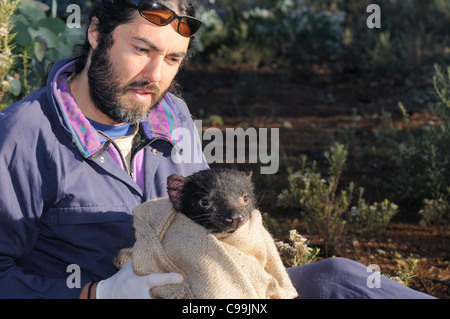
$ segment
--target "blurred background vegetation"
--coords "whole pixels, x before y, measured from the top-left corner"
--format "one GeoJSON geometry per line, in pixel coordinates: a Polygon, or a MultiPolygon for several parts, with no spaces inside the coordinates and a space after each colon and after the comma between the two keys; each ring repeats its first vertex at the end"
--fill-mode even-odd
{"type": "MultiPolygon", "coordinates": [[[[424,65],[447,64],[450,56],[450,2],[445,0],[398,0],[372,1],[350,0],[237,0],[233,1],[217,0],[199,0],[199,16],[205,24],[199,43],[199,53],[195,59],[222,66],[238,66],[253,70],[263,66],[281,66],[310,65],[315,61],[331,61],[342,64],[346,69],[371,70],[389,73],[408,72],[424,65]],[[366,26],[366,8],[371,3],[378,3],[382,9],[382,27],[375,32],[366,26]]],[[[74,12],[66,10],[70,4],[78,4],[81,10],[81,23],[84,28],[88,9],[96,0],[85,1],[77,0],[44,0],[40,1],[26,0],[17,1],[20,6],[8,22],[15,37],[10,48],[14,59],[14,64],[7,74],[1,74],[1,80],[9,83],[8,93],[2,101],[4,105],[22,97],[39,86],[39,81],[49,64],[70,55],[74,43],[82,37],[83,29],[66,27],[65,21],[74,12]]],[[[10,0],[1,0],[2,6],[16,1],[10,0]]],[[[9,52],[2,43],[2,56],[9,52]]],[[[1,20],[8,18],[5,12],[1,20]]]]}

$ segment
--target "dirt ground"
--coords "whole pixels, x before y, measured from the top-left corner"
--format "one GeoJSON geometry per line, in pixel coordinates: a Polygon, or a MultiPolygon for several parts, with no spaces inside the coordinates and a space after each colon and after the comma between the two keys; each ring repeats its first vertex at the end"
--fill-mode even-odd
{"type": "MultiPolygon", "coordinates": [[[[203,120],[203,127],[215,126],[221,128],[253,127],[280,128],[280,148],[290,162],[295,162],[301,154],[306,154],[312,159],[323,160],[323,152],[328,149],[331,139],[338,131],[356,126],[356,134],[362,135],[379,126],[382,110],[390,112],[401,126],[401,114],[398,105],[399,100],[406,106],[412,121],[418,125],[433,121],[426,105],[435,98],[432,82],[433,69],[421,70],[409,77],[398,75],[389,76],[346,69],[339,65],[313,65],[288,69],[263,67],[255,73],[237,69],[231,69],[195,64],[191,64],[181,73],[178,80],[183,88],[184,96],[194,116],[203,120]],[[219,115],[222,123],[213,115],[219,115]]],[[[416,219],[399,216],[385,230],[369,235],[351,235],[332,252],[332,256],[341,256],[358,261],[366,265],[378,264],[383,274],[395,276],[409,258],[417,258],[420,263],[415,276],[408,285],[412,288],[440,298],[450,299],[450,234],[427,227],[420,226],[416,219]]],[[[271,213],[275,207],[276,197],[285,185],[286,176],[280,173],[258,181],[256,188],[259,192],[261,210],[271,213]]],[[[283,212],[277,207],[277,217],[292,228],[296,227],[309,241],[312,246],[320,244],[313,234],[307,234],[301,220],[291,212],[283,212]]],[[[345,176],[370,191],[370,176],[361,176],[349,166],[345,176]]],[[[374,169],[373,174],[379,175],[384,173],[374,169]]]]}

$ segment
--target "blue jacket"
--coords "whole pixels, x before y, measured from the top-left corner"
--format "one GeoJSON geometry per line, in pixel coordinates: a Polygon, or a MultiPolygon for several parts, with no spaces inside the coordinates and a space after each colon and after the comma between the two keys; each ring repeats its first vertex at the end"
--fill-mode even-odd
{"type": "Polygon", "coordinates": [[[179,133],[190,132],[194,137],[197,132],[186,105],[181,99],[169,94],[152,114],[152,119],[140,125],[138,136],[139,141],[133,161],[133,175],[123,169],[114,145],[95,132],[76,106],[70,103],[71,94],[67,92],[67,78],[73,70],[73,60],[64,60],[54,66],[48,78],[46,87],[35,92],[23,100],[12,105],[0,113],[0,298],[77,298],[82,290],[77,287],[77,268],[81,271],[79,278],[81,287],[88,281],[97,281],[111,276],[117,271],[111,262],[121,248],[132,246],[135,240],[131,214],[134,207],[152,198],[166,196],[166,177],[173,173],[187,175],[208,167],[204,159],[178,162],[170,155],[187,147],[201,148],[199,138],[184,139],[182,134],[171,134],[166,131],[170,128],[179,133]],[[159,121],[164,121],[167,127],[159,127],[159,121]]]}

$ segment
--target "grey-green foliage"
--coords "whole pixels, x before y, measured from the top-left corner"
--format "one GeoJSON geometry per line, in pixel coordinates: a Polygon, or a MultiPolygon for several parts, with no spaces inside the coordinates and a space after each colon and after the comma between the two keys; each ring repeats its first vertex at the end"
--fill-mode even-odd
{"type": "Polygon", "coordinates": [[[421,201],[426,198],[439,199],[447,196],[450,185],[450,140],[450,68],[445,69],[435,65],[435,74],[433,78],[436,93],[438,101],[430,103],[429,107],[435,118],[435,124],[428,123],[416,128],[411,122],[405,106],[400,103],[400,107],[404,115],[405,127],[401,128],[394,125],[389,117],[386,118],[387,124],[375,132],[375,141],[379,146],[378,153],[383,154],[390,163],[394,164],[396,173],[392,180],[392,186],[390,190],[395,197],[403,201],[421,201]]]}
{"type": "Polygon", "coordinates": [[[436,64],[435,66],[435,74],[433,77],[433,82],[436,94],[439,99],[438,103],[432,104],[430,107],[433,112],[440,121],[441,121],[440,126],[441,130],[447,130],[450,123],[450,67],[444,68],[436,64]]]}
{"type": "Polygon", "coordinates": [[[450,187],[447,191],[447,194],[443,194],[440,198],[436,199],[424,199],[423,204],[424,204],[423,209],[420,210],[419,213],[421,217],[421,221],[420,221],[422,225],[433,226],[439,229],[444,233],[449,231],[450,227],[450,197],[449,199],[450,191],[450,187]]]}
{"type": "Polygon", "coordinates": [[[293,267],[308,264],[314,262],[318,260],[318,254],[320,253],[320,249],[316,247],[316,248],[309,247],[307,239],[298,233],[297,230],[294,229],[289,231],[289,243],[287,243],[280,241],[275,242],[281,258],[286,267],[293,267]]]}
{"type": "Polygon", "coordinates": [[[450,2],[446,0],[419,0],[385,1],[379,4],[381,8],[381,29],[368,29],[366,22],[369,15],[366,11],[369,4],[374,2],[369,0],[257,0],[213,1],[203,0],[200,11],[200,18],[206,23],[201,41],[205,52],[216,62],[228,64],[250,64],[253,68],[259,64],[285,64],[294,65],[317,59],[334,61],[339,60],[351,67],[352,65],[362,70],[371,70],[394,73],[404,70],[415,70],[421,65],[438,56],[448,60],[447,48],[450,42],[448,31],[450,24],[450,2]]]}
{"type": "Polygon", "coordinates": [[[342,144],[336,143],[324,154],[329,166],[325,177],[320,171],[316,161],[309,162],[306,156],[302,156],[299,167],[294,172],[291,168],[288,179],[288,188],[284,189],[279,197],[279,205],[286,207],[293,207],[299,209],[307,225],[309,232],[317,234],[322,238],[327,245],[332,246],[337,245],[347,231],[363,232],[382,229],[388,225],[392,218],[397,212],[397,206],[387,200],[380,203],[369,204],[363,198],[363,188],[359,188],[360,192],[358,198],[355,203],[355,186],[353,182],[344,187],[340,185],[348,154],[347,148],[342,144]]]}
{"type": "Polygon", "coordinates": [[[326,56],[337,53],[341,42],[342,25],[345,15],[342,11],[335,13],[315,10],[312,5],[308,5],[302,1],[278,0],[268,0],[256,2],[242,1],[228,1],[223,5],[207,6],[201,7],[199,16],[205,23],[201,40],[203,49],[210,54],[213,59],[226,64],[247,64],[254,68],[263,63],[267,64],[287,62],[294,63],[309,56],[312,52],[326,56]]]}
{"type": "Polygon", "coordinates": [[[347,188],[343,188],[338,191],[338,186],[344,167],[347,155],[347,149],[341,144],[336,144],[331,148],[330,152],[326,152],[325,156],[329,163],[328,176],[326,180],[319,171],[316,162],[308,163],[306,156],[302,156],[299,170],[295,172],[291,172],[288,179],[289,183],[289,188],[282,191],[280,202],[281,205],[299,208],[307,224],[309,232],[319,234],[326,244],[331,246],[336,244],[344,232],[347,222],[344,216],[348,210],[352,199],[354,187],[353,183],[350,183],[347,188]]]}
{"type": "Polygon", "coordinates": [[[14,60],[12,52],[14,46],[13,42],[14,36],[11,32],[12,26],[11,22],[13,14],[17,8],[19,1],[18,0],[10,1],[4,0],[0,0],[0,110],[3,106],[2,101],[3,97],[8,90],[10,86],[10,79],[9,75],[10,71],[14,64],[14,60]]]}
{"type": "MultiPolygon", "coordinates": [[[[380,127],[372,132],[365,134],[363,139],[358,139],[355,135],[343,136],[337,139],[342,143],[351,143],[353,151],[353,159],[356,163],[377,160],[381,165],[385,177],[382,182],[378,184],[380,194],[394,200],[400,207],[403,213],[420,217],[423,224],[447,228],[450,223],[450,103],[450,67],[443,67],[435,65],[435,73],[433,77],[434,90],[436,95],[435,100],[426,105],[433,116],[429,121],[418,125],[411,120],[407,107],[403,103],[399,103],[399,108],[403,116],[403,125],[398,125],[393,119],[391,113],[382,112],[380,127]],[[364,157],[366,161],[359,160],[364,157]],[[366,144],[369,139],[370,145],[366,144]]],[[[370,170],[366,167],[359,167],[360,174],[371,174],[370,170]]]]}
{"type": "Polygon", "coordinates": [[[352,229],[356,232],[367,233],[381,230],[387,227],[391,220],[398,212],[398,206],[386,199],[380,202],[369,203],[363,198],[364,188],[360,187],[359,192],[358,199],[355,205],[351,207],[348,219],[350,224],[352,225],[352,229]]]}
{"type": "MultiPolygon", "coordinates": [[[[82,36],[83,30],[80,28],[69,28],[64,20],[56,16],[52,16],[52,10],[45,4],[30,0],[21,0],[17,11],[13,18],[12,22],[15,26],[10,33],[15,34],[14,41],[15,47],[13,51],[15,58],[15,67],[12,71],[13,75],[10,79],[9,96],[6,96],[5,103],[11,103],[15,100],[29,93],[39,87],[41,79],[46,75],[50,65],[64,58],[72,56],[74,45],[79,41],[82,36]]],[[[54,1],[55,6],[58,2],[54,1]]]]}

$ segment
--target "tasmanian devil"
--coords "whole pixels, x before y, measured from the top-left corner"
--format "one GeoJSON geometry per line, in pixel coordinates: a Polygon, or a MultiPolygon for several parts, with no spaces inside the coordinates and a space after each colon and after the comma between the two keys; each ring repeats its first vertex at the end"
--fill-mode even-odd
{"type": "Polygon", "coordinates": [[[167,188],[170,199],[173,204],[175,209],[206,228],[214,232],[224,232],[229,233],[233,232],[248,221],[249,215],[255,208],[254,188],[251,179],[252,174],[230,169],[208,169],[193,174],[187,177],[175,174],[168,177],[167,182],[167,188]]]}

